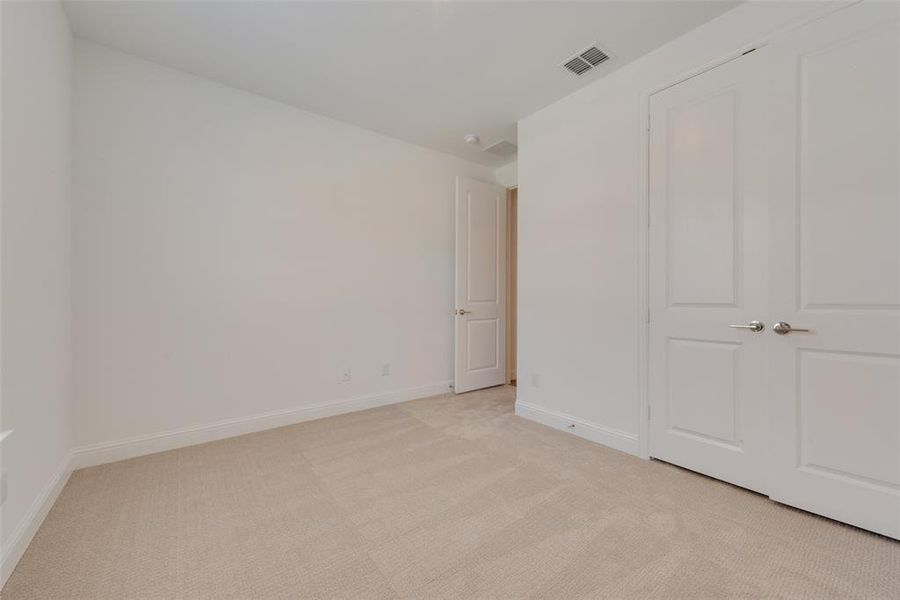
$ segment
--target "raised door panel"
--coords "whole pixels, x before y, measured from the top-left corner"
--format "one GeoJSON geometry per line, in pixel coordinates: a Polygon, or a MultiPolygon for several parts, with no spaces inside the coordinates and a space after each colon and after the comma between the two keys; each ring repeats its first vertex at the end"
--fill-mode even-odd
{"type": "Polygon", "coordinates": [[[736,253],[736,233],[739,229],[736,206],[738,199],[736,184],[736,90],[728,89],[694,101],[684,106],[675,106],[666,112],[666,175],[665,188],[668,222],[668,305],[673,306],[695,306],[699,305],[732,306],[736,304],[736,288],[740,277],[736,253]]]}
{"type": "Polygon", "coordinates": [[[466,370],[470,373],[486,369],[494,369],[498,367],[500,346],[499,333],[499,319],[468,319],[466,323],[467,331],[467,349],[466,370]]]}
{"type": "Polygon", "coordinates": [[[801,350],[799,356],[798,412],[801,416],[798,444],[798,463],[801,468],[851,480],[853,484],[873,485],[893,490],[900,489],[900,365],[900,358],[893,356],[839,352],[801,350]]]}
{"type": "Polygon", "coordinates": [[[668,396],[666,420],[669,431],[703,442],[735,449],[740,449],[740,393],[738,384],[740,344],[695,340],[669,339],[668,344],[667,389],[668,396]]]}
{"type": "Polygon", "coordinates": [[[467,195],[468,213],[467,257],[467,303],[496,303],[498,299],[500,256],[501,249],[499,245],[501,224],[499,221],[500,205],[499,201],[486,201],[482,198],[475,198],[470,191],[467,195]]]}
{"type": "Polygon", "coordinates": [[[896,73],[900,72],[900,46],[895,26],[887,25],[838,41],[802,55],[799,64],[799,192],[801,308],[900,308],[900,239],[897,229],[900,218],[898,163],[900,136],[900,101],[896,73]]]}

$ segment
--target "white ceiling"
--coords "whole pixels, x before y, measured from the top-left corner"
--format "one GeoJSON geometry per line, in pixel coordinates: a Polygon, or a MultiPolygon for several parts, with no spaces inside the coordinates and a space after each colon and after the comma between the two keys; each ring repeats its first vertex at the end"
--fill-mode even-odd
{"type": "Polygon", "coordinates": [[[736,2],[666,1],[578,2],[341,2],[165,2],[161,1],[67,2],[65,7],[76,35],[167,65],[336,119],[491,166],[508,162],[467,145],[462,138],[467,132],[479,133],[484,146],[504,138],[516,142],[516,121],[732,8],[736,2]],[[580,78],[563,70],[558,63],[596,41],[613,58],[580,78]]]}

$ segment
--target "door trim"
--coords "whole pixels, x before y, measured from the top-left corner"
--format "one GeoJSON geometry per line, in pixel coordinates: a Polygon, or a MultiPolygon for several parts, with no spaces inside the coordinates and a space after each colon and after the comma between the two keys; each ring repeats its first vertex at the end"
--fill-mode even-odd
{"type": "Polygon", "coordinates": [[[518,186],[511,186],[506,189],[507,209],[506,271],[505,275],[507,284],[506,293],[506,329],[507,385],[517,378],[516,368],[517,332],[516,322],[517,316],[517,269],[518,249],[517,238],[518,227],[517,223],[518,193],[518,186]]]}

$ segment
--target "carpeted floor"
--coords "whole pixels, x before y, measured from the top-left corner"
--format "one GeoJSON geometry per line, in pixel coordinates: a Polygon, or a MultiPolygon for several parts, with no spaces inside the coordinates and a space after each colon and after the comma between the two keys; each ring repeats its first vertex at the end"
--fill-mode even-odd
{"type": "Polygon", "coordinates": [[[900,598],[900,543],[776,504],[760,496],[660,462],[644,461],[513,416],[513,388],[498,388],[460,396],[442,396],[288,427],[78,471],[73,476],[5,588],[2,599],[275,598],[684,598],[900,598]]]}

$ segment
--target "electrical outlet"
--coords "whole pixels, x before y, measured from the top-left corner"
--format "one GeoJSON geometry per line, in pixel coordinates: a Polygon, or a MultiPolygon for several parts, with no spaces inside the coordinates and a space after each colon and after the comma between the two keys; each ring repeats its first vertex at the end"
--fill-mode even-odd
{"type": "Polygon", "coordinates": [[[351,379],[351,369],[348,367],[343,369],[342,374],[341,380],[344,382],[349,382],[351,379]]]}
{"type": "Polygon", "coordinates": [[[382,376],[389,376],[391,373],[391,364],[389,363],[383,363],[382,368],[382,376]]]}
{"type": "Polygon", "coordinates": [[[0,504],[2,504],[6,501],[8,488],[7,485],[7,472],[3,471],[0,475],[0,504]]]}

